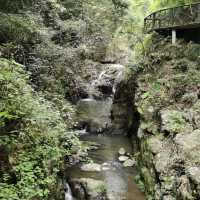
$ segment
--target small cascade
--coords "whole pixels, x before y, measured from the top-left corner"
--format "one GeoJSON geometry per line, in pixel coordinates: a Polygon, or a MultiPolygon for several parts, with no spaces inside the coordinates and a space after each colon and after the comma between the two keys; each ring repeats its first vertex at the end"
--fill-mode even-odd
{"type": "Polygon", "coordinates": [[[97,86],[100,82],[102,78],[106,73],[106,70],[104,70],[99,74],[98,78],[92,81],[90,86],[89,89],[89,93],[88,91],[89,95],[89,99],[93,99],[93,95],[96,91],[96,84],[97,86]]]}
{"type": "Polygon", "coordinates": [[[113,103],[113,99],[116,91],[117,85],[125,78],[124,73],[125,75],[125,67],[121,65],[115,64],[111,64],[113,65],[106,65],[95,80],[91,81],[89,88],[88,86],[88,91],[89,97],[86,99],[82,99],[77,103],[78,113],[78,120],[81,125],[81,129],[86,127],[87,131],[97,133],[103,133],[101,132],[106,131],[111,128],[112,128],[111,116],[111,112],[113,103]]]}
{"type": "Polygon", "coordinates": [[[123,76],[123,72],[121,71],[120,70],[116,77],[116,79],[113,85],[113,90],[112,88],[113,96],[115,94],[117,85],[121,80],[123,76]]]}
{"type": "Polygon", "coordinates": [[[69,185],[65,180],[64,182],[64,188],[65,196],[65,200],[74,200],[71,189],[69,185]]]}

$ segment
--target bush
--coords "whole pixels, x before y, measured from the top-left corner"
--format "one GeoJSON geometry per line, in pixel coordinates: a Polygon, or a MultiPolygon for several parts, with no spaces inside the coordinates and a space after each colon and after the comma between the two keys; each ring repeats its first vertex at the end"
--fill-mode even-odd
{"type": "MultiPolygon", "coordinates": [[[[23,69],[23,67],[13,61],[9,61],[5,59],[0,59],[0,133],[0,155],[3,152],[5,159],[0,166],[0,199],[9,200],[27,200],[35,198],[36,199],[48,199],[51,192],[55,188],[57,173],[60,169],[62,158],[63,156],[68,154],[72,145],[78,142],[77,138],[70,133],[67,132],[67,128],[58,110],[52,106],[52,104],[41,96],[38,95],[27,82],[28,77],[23,69]]],[[[69,110],[73,109],[69,105],[69,110]]]]}
{"type": "Polygon", "coordinates": [[[37,26],[27,17],[24,17],[12,14],[8,14],[0,13],[0,42],[3,43],[10,42],[10,41],[18,43],[26,43],[31,42],[31,43],[35,42],[37,34],[36,33],[37,26]]]}
{"type": "Polygon", "coordinates": [[[18,12],[18,10],[22,9],[26,6],[30,6],[31,5],[33,1],[31,0],[0,0],[0,10],[3,12],[14,12],[12,13],[18,12]]]}

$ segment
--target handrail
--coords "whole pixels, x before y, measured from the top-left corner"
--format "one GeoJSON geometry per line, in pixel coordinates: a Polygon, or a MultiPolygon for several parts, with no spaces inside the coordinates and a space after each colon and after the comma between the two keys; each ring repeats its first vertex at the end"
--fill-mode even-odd
{"type": "Polygon", "coordinates": [[[198,4],[200,4],[200,2],[195,2],[197,3],[185,4],[177,6],[171,7],[160,9],[156,11],[152,12],[152,13],[145,17],[145,19],[149,17],[151,15],[158,12],[172,9],[177,8],[183,7],[186,6],[188,6],[186,7],[198,4]]]}
{"type": "Polygon", "coordinates": [[[155,30],[171,28],[180,26],[178,27],[199,23],[200,25],[200,2],[197,3],[188,4],[184,4],[186,5],[172,7],[159,10],[152,13],[146,17],[145,16],[144,23],[144,28],[145,32],[150,32],[155,30]]]}

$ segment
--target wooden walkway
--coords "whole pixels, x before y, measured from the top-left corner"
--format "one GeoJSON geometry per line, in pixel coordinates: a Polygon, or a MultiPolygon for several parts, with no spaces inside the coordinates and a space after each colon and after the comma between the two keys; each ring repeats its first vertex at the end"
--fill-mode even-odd
{"type": "Polygon", "coordinates": [[[200,28],[200,1],[199,3],[195,3],[193,4],[180,6],[171,8],[165,9],[160,10],[151,14],[144,19],[144,29],[145,33],[150,33],[154,31],[158,31],[156,32],[167,30],[179,30],[196,28],[200,28]]]}

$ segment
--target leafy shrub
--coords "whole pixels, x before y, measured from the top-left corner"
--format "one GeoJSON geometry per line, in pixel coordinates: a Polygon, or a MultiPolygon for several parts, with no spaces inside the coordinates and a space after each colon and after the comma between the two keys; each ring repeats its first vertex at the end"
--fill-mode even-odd
{"type": "Polygon", "coordinates": [[[4,12],[13,12],[13,13],[18,11],[18,10],[22,9],[26,6],[30,6],[32,2],[31,0],[0,0],[0,10],[4,12]]]}
{"type": "Polygon", "coordinates": [[[62,159],[63,156],[68,154],[71,146],[79,141],[72,134],[67,132],[67,128],[58,110],[51,105],[53,104],[38,95],[27,82],[28,77],[23,69],[23,67],[13,61],[9,61],[5,59],[0,59],[0,128],[1,132],[0,139],[0,148],[5,150],[7,159],[2,167],[0,164],[0,199],[9,200],[16,200],[43,199],[47,199],[54,188],[56,183],[57,172],[59,171],[62,159]]]}
{"type": "Polygon", "coordinates": [[[34,42],[36,39],[36,26],[29,18],[20,16],[19,15],[9,14],[0,13],[0,42],[4,42],[3,43],[12,41],[13,42],[21,43],[34,42]]]}

